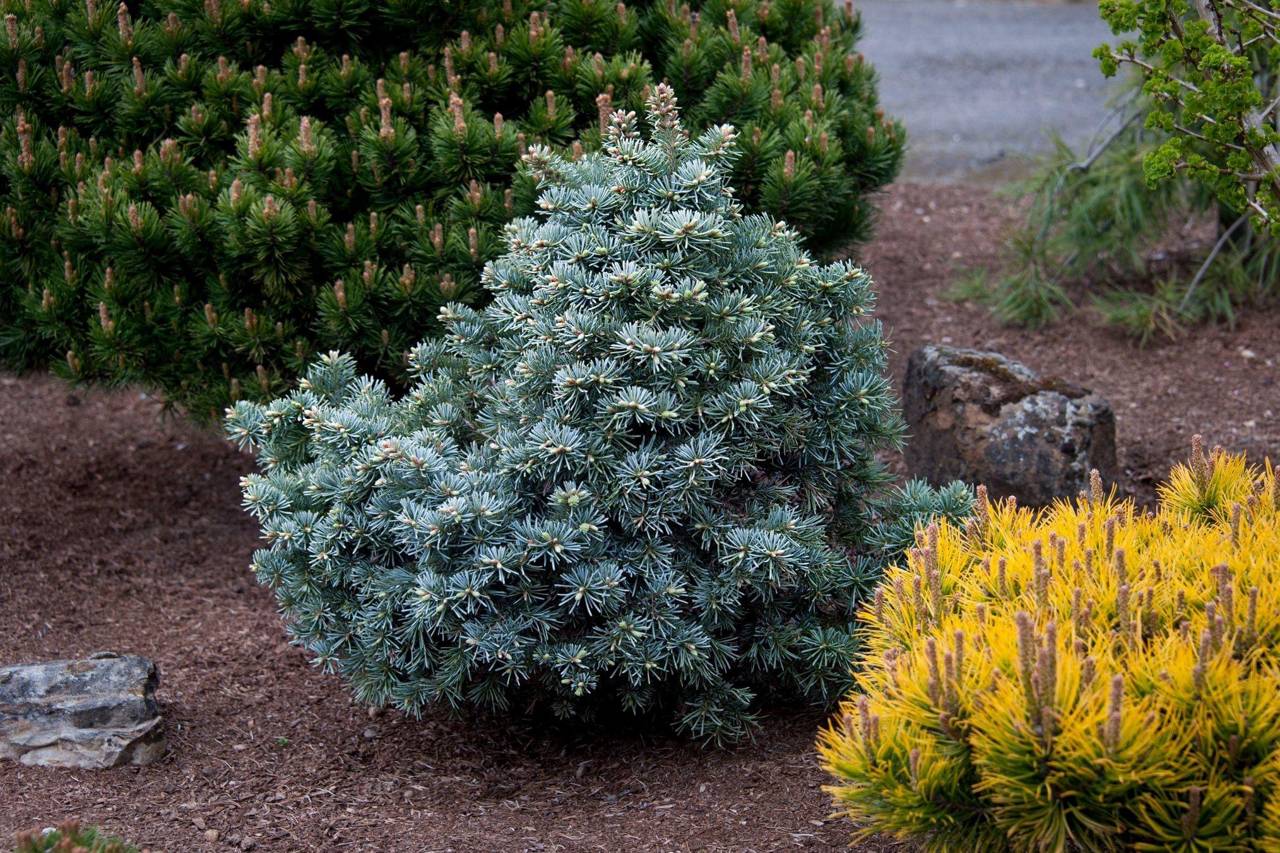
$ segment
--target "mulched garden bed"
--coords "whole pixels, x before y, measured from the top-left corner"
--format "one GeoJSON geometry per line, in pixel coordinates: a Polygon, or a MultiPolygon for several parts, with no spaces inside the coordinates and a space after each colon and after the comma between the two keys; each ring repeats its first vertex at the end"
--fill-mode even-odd
{"type": "MultiPolygon", "coordinates": [[[[7,764],[0,768],[0,836],[74,816],[156,850],[654,850],[842,849],[850,828],[830,815],[811,744],[824,715],[815,711],[771,715],[754,744],[729,752],[702,751],[669,738],[624,731],[578,740],[525,727],[454,721],[437,714],[416,722],[393,712],[374,716],[352,702],[337,678],[320,674],[284,639],[272,599],[247,572],[257,528],[239,509],[238,479],[252,464],[218,436],[159,416],[156,403],[134,392],[73,391],[50,377],[3,377],[0,390],[0,662],[78,656],[107,648],[150,656],[159,664],[171,753],[157,766],[98,772],[39,769],[7,764]]],[[[1146,501],[1170,462],[1182,456],[1192,433],[1256,456],[1280,451],[1280,311],[1248,313],[1236,329],[1208,328],[1181,342],[1139,350],[1083,312],[1043,333],[1001,328],[980,308],[948,302],[942,294],[959,270],[993,262],[1014,207],[982,189],[907,184],[885,197],[878,239],[865,255],[882,291],[880,312],[895,346],[894,375],[900,378],[909,350],[926,341],[992,348],[1099,391],[1113,402],[1118,417],[1123,489],[1146,501]]],[[[861,849],[892,850],[885,841],[861,849]]]]}

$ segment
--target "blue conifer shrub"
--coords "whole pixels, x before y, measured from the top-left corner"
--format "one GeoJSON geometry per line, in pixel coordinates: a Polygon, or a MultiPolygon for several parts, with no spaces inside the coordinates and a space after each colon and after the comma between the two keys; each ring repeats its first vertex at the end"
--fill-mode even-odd
{"type": "Polygon", "coordinates": [[[604,707],[668,720],[680,733],[721,744],[750,733],[762,695],[831,700],[846,692],[857,648],[854,615],[888,555],[911,538],[910,518],[968,513],[969,492],[960,484],[939,492],[916,486],[877,499],[888,476],[875,454],[898,443],[903,427],[885,373],[885,348],[868,275],[848,261],[818,266],[803,251],[795,231],[765,215],[744,215],[726,181],[734,154],[734,129],[721,125],[691,139],[681,125],[671,90],[663,84],[647,100],[651,132],[645,141],[631,112],[611,115],[603,151],[571,161],[538,147],[525,160],[540,188],[539,215],[508,225],[505,253],[483,270],[492,303],[481,312],[455,303],[442,310],[445,337],[418,345],[412,356],[415,385],[399,400],[342,354],[322,357],[292,394],[266,405],[240,402],[227,415],[232,439],[258,450],[262,472],[243,481],[246,508],[260,521],[267,544],[254,558],[255,573],[276,592],[295,638],[348,679],[359,699],[419,713],[432,704],[499,711],[545,708],[564,718],[588,718],[604,707]]]}

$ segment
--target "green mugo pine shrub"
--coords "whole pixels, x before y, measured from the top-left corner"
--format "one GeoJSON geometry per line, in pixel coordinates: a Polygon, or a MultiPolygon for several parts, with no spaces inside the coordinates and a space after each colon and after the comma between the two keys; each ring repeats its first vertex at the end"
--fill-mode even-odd
{"type": "MultiPolygon", "coordinates": [[[[253,560],[258,578],[276,592],[296,639],[349,680],[359,700],[419,712],[431,704],[500,711],[545,708],[564,718],[585,718],[604,707],[662,719],[692,737],[727,743],[748,733],[761,694],[829,700],[847,688],[857,645],[853,613],[876,580],[884,552],[902,544],[896,517],[872,497],[888,477],[874,454],[897,443],[903,428],[884,374],[885,348],[867,275],[848,261],[822,267],[803,252],[795,231],[762,214],[745,215],[726,182],[736,153],[732,127],[713,127],[691,140],[678,122],[670,88],[657,86],[651,103],[652,139],[642,141],[630,113],[614,113],[605,152],[570,161],[538,147],[528,157],[541,184],[540,217],[517,219],[506,231],[507,252],[484,269],[492,303],[483,311],[452,303],[441,312],[446,335],[414,350],[415,385],[399,400],[378,380],[359,377],[353,358],[331,354],[317,362],[294,393],[265,405],[241,402],[228,414],[229,435],[258,449],[262,472],[244,480],[245,501],[269,543],[253,560]]],[[[969,492],[959,485],[938,494],[913,487],[892,498],[896,514],[938,508],[955,517],[969,511],[969,492]]]]}
{"type": "Polygon", "coordinates": [[[874,72],[855,51],[860,19],[824,0],[614,4],[599,0],[449,4],[400,0],[353,4],[304,3],[299,0],[163,0],[117,5],[89,0],[0,0],[6,28],[0,50],[0,112],[0,359],[24,366],[48,363],[77,381],[141,383],[205,420],[238,398],[265,400],[286,390],[317,353],[340,347],[367,371],[398,385],[406,378],[406,353],[418,340],[437,332],[433,319],[448,300],[484,299],[478,272],[501,251],[503,223],[532,211],[533,186],[515,167],[533,143],[569,150],[598,148],[604,122],[612,108],[641,109],[645,88],[667,79],[689,106],[687,119],[696,129],[732,120],[744,133],[733,176],[744,206],[788,220],[816,250],[866,238],[872,220],[871,195],[896,175],[905,136],[877,107],[874,72]]]}

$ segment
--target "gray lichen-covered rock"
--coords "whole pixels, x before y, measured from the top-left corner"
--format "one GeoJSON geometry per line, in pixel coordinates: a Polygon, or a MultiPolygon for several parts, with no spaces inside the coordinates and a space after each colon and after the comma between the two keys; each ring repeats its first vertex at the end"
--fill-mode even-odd
{"type": "Polygon", "coordinates": [[[161,717],[154,693],[159,678],[154,663],[142,657],[100,653],[89,658],[0,667],[0,757],[31,765],[98,769],[130,764],[147,764],[159,758],[165,750],[161,717]]]}
{"type": "Polygon", "coordinates": [[[985,485],[993,497],[1016,496],[1020,503],[1039,507],[1088,489],[1089,470],[1096,468],[1107,479],[1116,474],[1115,416],[1105,398],[1061,380],[1042,378],[1023,365],[995,352],[925,345],[909,357],[903,400],[910,433],[905,455],[911,473],[938,485],[958,478],[985,485]]]}

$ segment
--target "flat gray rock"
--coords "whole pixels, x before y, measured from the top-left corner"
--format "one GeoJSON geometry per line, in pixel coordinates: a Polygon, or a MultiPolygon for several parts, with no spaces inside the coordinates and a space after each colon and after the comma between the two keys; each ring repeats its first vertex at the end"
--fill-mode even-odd
{"type": "Polygon", "coordinates": [[[147,764],[160,758],[165,751],[162,721],[154,692],[159,679],[154,663],[139,656],[122,656],[107,652],[79,660],[65,660],[0,667],[0,758],[15,760],[27,765],[99,769],[131,764],[147,764]]]}
{"type": "Polygon", "coordinates": [[[939,485],[958,479],[985,485],[994,498],[1013,496],[1023,505],[1041,506],[1088,491],[1090,471],[1097,468],[1105,479],[1114,479],[1117,469],[1114,413],[1105,398],[1059,379],[1042,378],[1022,364],[997,353],[940,346],[923,346],[909,357],[902,402],[910,436],[904,452],[910,473],[939,485]]]}

